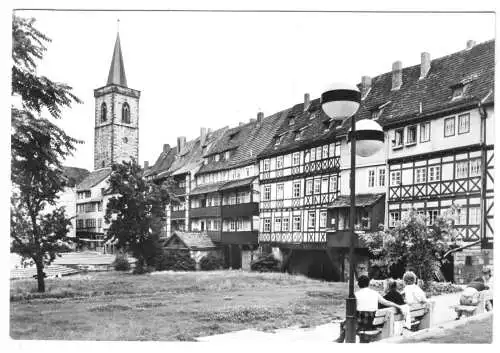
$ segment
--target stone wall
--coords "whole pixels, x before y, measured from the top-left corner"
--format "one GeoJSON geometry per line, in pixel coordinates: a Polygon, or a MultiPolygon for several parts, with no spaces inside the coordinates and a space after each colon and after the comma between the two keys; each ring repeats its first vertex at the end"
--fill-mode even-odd
{"type": "Polygon", "coordinates": [[[465,284],[482,275],[481,272],[484,266],[493,266],[493,250],[475,248],[477,249],[465,249],[454,254],[454,282],[460,284],[465,284]]]}

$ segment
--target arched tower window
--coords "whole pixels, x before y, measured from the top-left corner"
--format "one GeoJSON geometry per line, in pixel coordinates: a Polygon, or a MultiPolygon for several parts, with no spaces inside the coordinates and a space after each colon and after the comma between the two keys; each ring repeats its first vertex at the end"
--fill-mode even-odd
{"type": "Polygon", "coordinates": [[[125,102],[122,107],[122,122],[125,123],[129,124],[130,122],[130,108],[128,104],[128,103],[125,102]]]}
{"type": "Polygon", "coordinates": [[[102,103],[101,108],[101,122],[105,122],[107,119],[107,108],[105,103],[102,103]]]}

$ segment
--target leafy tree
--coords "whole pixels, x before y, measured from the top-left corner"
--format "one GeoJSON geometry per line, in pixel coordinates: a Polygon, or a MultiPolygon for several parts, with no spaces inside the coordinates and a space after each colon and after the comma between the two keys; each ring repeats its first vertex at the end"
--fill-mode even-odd
{"type": "Polygon", "coordinates": [[[143,179],[143,170],[135,161],[125,162],[121,164],[114,164],[110,175],[108,192],[114,196],[108,200],[105,221],[111,224],[106,237],[115,242],[117,248],[131,253],[137,259],[136,266],[140,269],[155,265],[155,259],[162,254],[163,249],[159,239],[161,228],[161,221],[165,216],[165,208],[171,198],[171,185],[169,181],[159,184],[143,179]]]}
{"type": "Polygon", "coordinates": [[[453,228],[456,209],[455,206],[447,212],[436,218],[432,226],[427,226],[425,217],[418,214],[416,210],[410,210],[394,228],[373,233],[359,235],[367,245],[370,251],[378,262],[383,262],[389,267],[396,265],[401,265],[407,269],[412,270],[427,284],[439,269],[444,260],[442,256],[457,240],[456,232],[453,228]]]}
{"type": "Polygon", "coordinates": [[[12,95],[21,98],[22,107],[11,107],[11,178],[13,191],[11,197],[11,251],[20,254],[24,260],[31,259],[37,267],[38,292],[45,292],[44,274],[43,268],[54,260],[58,253],[68,249],[69,238],[66,237],[70,221],[66,216],[63,208],[57,208],[51,211],[47,210],[46,206],[55,206],[59,192],[63,190],[65,183],[62,166],[62,161],[73,152],[78,141],[70,137],[54,123],[41,116],[47,110],[51,118],[61,118],[63,109],[81,101],[71,92],[72,88],[66,84],[53,82],[46,77],[36,75],[36,61],[42,59],[46,48],[43,43],[51,40],[34,27],[35,19],[25,19],[13,15],[12,36],[13,41],[12,56],[14,64],[12,68],[12,95]]]}

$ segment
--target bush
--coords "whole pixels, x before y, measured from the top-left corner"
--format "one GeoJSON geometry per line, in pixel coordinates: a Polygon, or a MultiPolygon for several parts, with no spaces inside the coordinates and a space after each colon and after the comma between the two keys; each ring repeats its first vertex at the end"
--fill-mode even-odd
{"type": "Polygon", "coordinates": [[[277,259],[271,254],[260,255],[256,260],[252,261],[251,266],[251,270],[253,271],[264,272],[280,272],[281,270],[281,262],[277,259]]]}
{"type": "Polygon", "coordinates": [[[171,270],[174,271],[196,271],[196,264],[195,260],[191,258],[189,252],[180,250],[165,250],[162,255],[157,257],[156,261],[156,270],[159,271],[171,270]]]}
{"type": "Polygon", "coordinates": [[[113,263],[114,269],[117,271],[129,271],[131,267],[126,254],[118,253],[120,254],[117,254],[113,263]]]}
{"type": "Polygon", "coordinates": [[[218,270],[222,268],[223,266],[223,262],[221,258],[217,256],[212,254],[209,254],[205,256],[200,260],[200,269],[205,271],[218,270]]]}

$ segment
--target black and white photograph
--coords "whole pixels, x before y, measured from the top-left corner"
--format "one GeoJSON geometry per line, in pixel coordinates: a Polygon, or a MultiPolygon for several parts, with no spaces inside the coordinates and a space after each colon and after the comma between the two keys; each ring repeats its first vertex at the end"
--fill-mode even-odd
{"type": "Polygon", "coordinates": [[[10,233],[6,264],[9,268],[6,339],[27,351],[31,341],[108,341],[199,342],[245,348],[245,344],[325,344],[332,349],[343,343],[405,343],[490,344],[495,341],[493,326],[495,205],[495,61],[496,9],[421,8],[412,10],[366,7],[258,5],[162,4],[94,2],[76,4],[45,1],[10,7],[12,42],[4,44],[11,81],[10,105],[10,144],[5,136],[6,185],[5,231],[10,233]]]}

